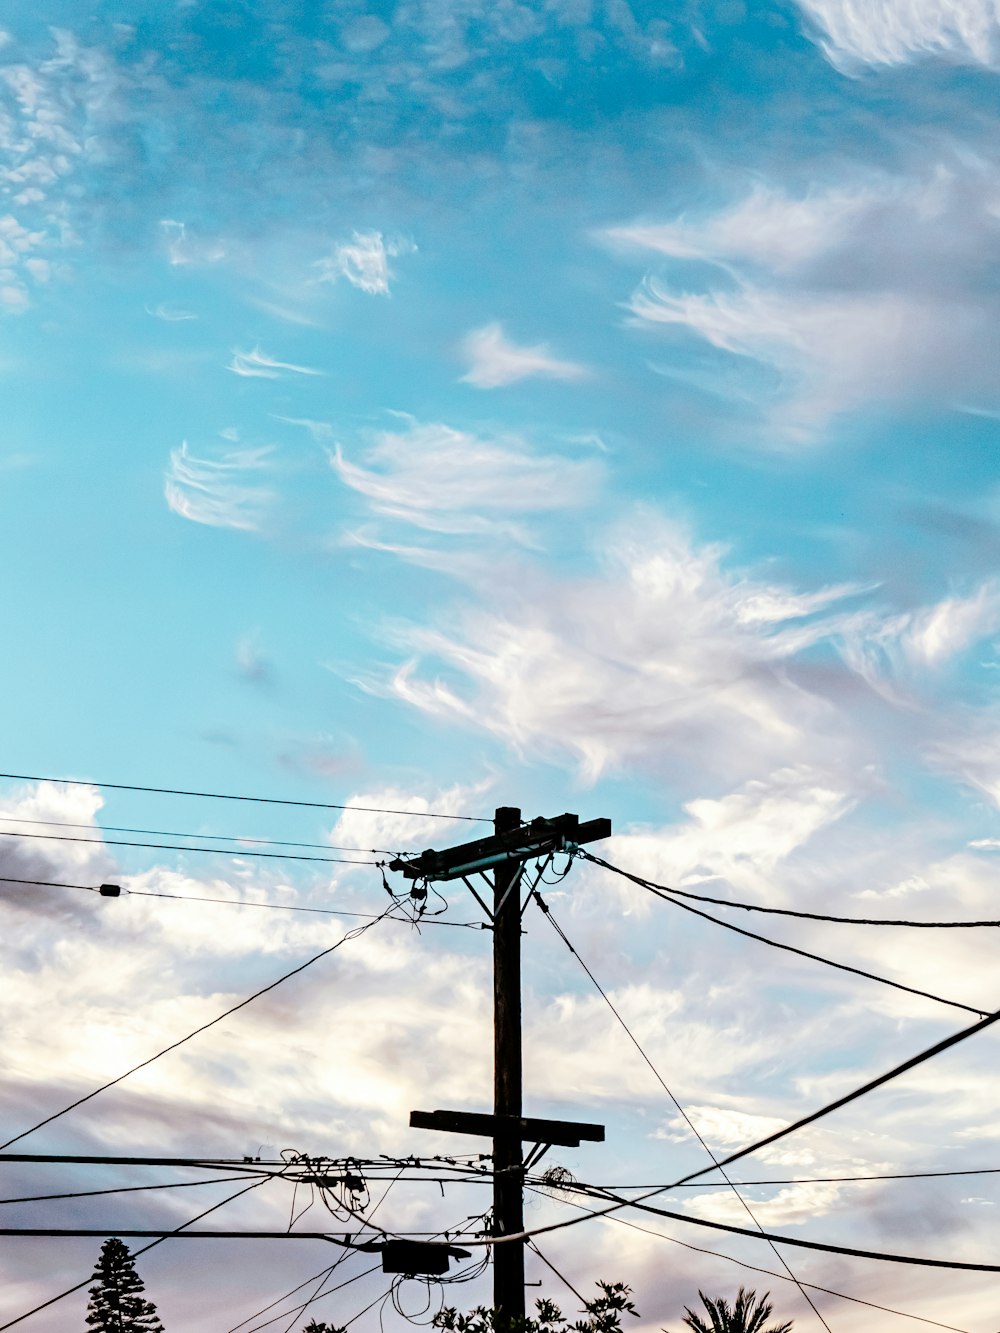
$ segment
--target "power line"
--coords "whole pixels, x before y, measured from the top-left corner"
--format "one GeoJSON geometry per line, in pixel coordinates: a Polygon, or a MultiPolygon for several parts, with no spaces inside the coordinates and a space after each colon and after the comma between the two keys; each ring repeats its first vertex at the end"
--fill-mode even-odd
{"type": "MultiPolygon", "coordinates": [[[[783,1139],[802,1128],[825,1117],[834,1111],[862,1097],[1000,1021],[1000,1009],[981,1021],[953,1034],[832,1102],[722,1159],[717,1165],[724,1167],[783,1139]]],[[[681,1187],[715,1169],[706,1166],[666,1186],[659,1187],[634,1200],[622,1200],[605,1209],[595,1210],[584,1217],[562,1221],[531,1230],[498,1236],[482,1242],[470,1241],[465,1243],[476,1246],[514,1243],[575,1225],[592,1217],[606,1216],[626,1206],[638,1205],[648,1199],[681,1187]]],[[[987,1268],[978,1271],[995,1271],[987,1268]]]]}
{"type": "MultiPolygon", "coordinates": [[[[377,1263],[371,1267],[364,1270],[325,1292],[323,1292],[316,1297],[310,1297],[308,1301],[304,1302],[293,1311],[293,1317],[296,1321],[301,1315],[315,1299],[321,1299],[326,1296],[332,1295],[359,1280],[381,1270],[381,1263],[377,1263]]],[[[260,1324],[256,1325],[247,1333],[256,1333],[283,1318],[290,1311],[285,1311],[260,1324]]],[[[343,1260],[338,1260],[336,1264],[331,1266],[329,1270],[324,1270],[332,1273],[333,1269],[343,1260]]],[[[279,1300],[287,1299],[287,1296],[295,1293],[291,1292],[284,1297],[279,1298],[279,1300]]],[[[307,1285],[308,1282],[315,1279],[308,1279],[306,1283],[300,1284],[300,1286],[307,1285]]],[[[270,1307],[265,1307],[265,1310],[259,1313],[265,1313],[270,1307]]],[[[375,1299],[381,1299],[381,1297],[375,1299]]]]}
{"type": "Polygon", "coordinates": [[[27,1153],[4,1153],[0,1154],[0,1162],[70,1165],[156,1166],[185,1167],[216,1170],[225,1169],[240,1173],[258,1174],[261,1168],[273,1166],[281,1168],[288,1165],[282,1161],[264,1161],[247,1158],[238,1159],[104,1155],[86,1155],[27,1153]]]}
{"type": "MultiPolygon", "coordinates": [[[[639,1054],[705,1151],[759,1232],[764,1235],[763,1228],[737,1187],[720,1167],[718,1159],[658,1070],[603,987],[572,944],[538,891],[537,882],[532,892],[536,902],[553,928],[583,969],[639,1054]]],[[[776,1257],[827,1333],[831,1333],[828,1324],[777,1248],[772,1241],[771,1247],[776,1257]]]]}
{"type": "Polygon", "coordinates": [[[336,950],[348,941],[360,936],[395,909],[394,903],[380,917],[350,931],[335,943],[219,1015],[145,1060],[76,1100],[0,1145],[2,1151],[119,1083],[233,1014],[336,950]]]}
{"type": "MultiPolygon", "coordinates": [[[[218,1183],[231,1183],[233,1179],[232,1175],[205,1180],[159,1183],[136,1186],[122,1186],[97,1190],[76,1191],[9,1198],[0,1198],[0,1205],[29,1203],[46,1201],[96,1197],[106,1195],[114,1195],[132,1192],[150,1191],[198,1187],[218,1183]]],[[[261,1173],[262,1180],[272,1178],[272,1173],[261,1173]]]]}
{"type": "Polygon", "coordinates": [[[227,848],[207,847],[184,844],[169,844],[98,838],[86,838],[78,836],[19,832],[0,830],[0,837],[41,839],[107,846],[121,846],[137,848],[184,851],[231,856],[289,860],[300,862],[315,862],[360,865],[378,864],[372,861],[363,861],[338,857],[323,857],[289,853],[278,853],[227,848]]]}
{"type": "MultiPolygon", "coordinates": [[[[126,888],[123,896],[139,896],[233,906],[308,913],[352,918],[375,921],[383,918],[379,914],[355,912],[342,909],[334,909],[216,897],[211,896],[182,894],[126,888]]],[[[42,887],[59,887],[99,893],[99,888],[88,885],[0,875],[0,882],[13,883],[42,887]]],[[[421,929],[424,925],[444,926],[480,930],[490,928],[485,923],[443,921],[426,916],[420,920],[421,929]]],[[[386,919],[412,924],[409,920],[390,916],[386,919]]]]}
{"type": "MultiPolygon", "coordinates": [[[[313,1281],[319,1281],[319,1286],[306,1301],[296,1307],[285,1333],[291,1328],[291,1324],[296,1322],[315,1301],[331,1294],[356,1280],[376,1270],[380,1265],[375,1266],[327,1291],[322,1291],[337,1268],[350,1256],[350,1250],[346,1251],[330,1266],[290,1291],[227,1332],[232,1333],[298,1292],[302,1287],[313,1281]]],[[[404,1168],[400,1168],[373,1207],[369,1209],[365,1219],[370,1227],[372,1218],[384,1202],[389,1193],[398,1181],[404,1168]]],[[[255,1333],[289,1314],[287,1310],[258,1326],[249,1333],[255,1333]]]]}
{"type": "MultiPolygon", "coordinates": [[[[169,1239],[186,1233],[186,1229],[201,1219],[263,1183],[258,1180],[236,1192],[190,1219],[172,1231],[161,1234],[147,1246],[142,1247],[133,1253],[133,1258],[137,1257],[169,1239]]],[[[82,1281],[41,1303],[14,1319],[0,1326],[0,1333],[2,1333],[87,1286],[94,1279],[92,1275],[82,1281]]],[[[100,1236],[108,1236],[107,1230],[93,1233],[100,1236]]]]}
{"type": "MultiPolygon", "coordinates": [[[[898,1180],[925,1179],[1000,1174],[1000,1168],[980,1168],[977,1169],[895,1173],[849,1176],[836,1176],[805,1178],[781,1178],[754,1180],[740,1180],[732,1182],[741,1187],[794,1185],[818,1183],[856,1183],[898,1180]]],[[[619,1190],[633,1189],[642,1190],[667,1190],[677,1188],[704,1189],[718,1189],[718,1182],[700,1181],[677,1186],[627,1185],[600,1185],[593,1187],[598,1189],[619,1190]]]]}
{"type": "Polygon", "coordinates": [[[165,794],[214,799],[319,809],[348,810],[371,813],[391,814],[462,821],[492,823],[487,817],[475,817],[436,812],[391,809],[350,804],[341,804],[200,791],[72,779],[8,773],[0,773],[0,779],[37,782],[47,782],[155,794],[165,794]]]}
{"type": "Polygon", "coordinates": [[[227,835],[215,833],[207,834],[186,831],[170,831],[122,826],[114,826],[66,821],[30,819],[11,816],[0,816],[0,822],[37,826],[88,829],[92,831],[125,833],[165,837],[237,842],[318,850],[335,850],[361,853],[367,852],[392,856],[408,854],[393,850],[336,845],[326,843],[320,844],[236,835],[227,835]]]}
{"type": "MultiPolygon", "coordinates": [[[[605,1194],[594,1197],[614,1198],[619,1206],[635,1206],[641,1211],[680,1222],[755,1239],[762,1239],[820,1252],[912,1266],[951,1270],[1000,1273],[1000,1264],[993,1265],[954,1260],[946,1260],[879,1251],[806,1240],[802,1238],[760,1231],[714,1221],[660,1208],[637,1200],[632,1201],[605,1194]]],[[[510,1237],[498,1238],[507,1241],[510,1237]]],[[[599,1212],[590,1216],[601,1216],[599,1212]]],[[[588,1220],[584,1217],[576,1220],[588,1220]]]]}
{"type": "Polygon", "coordinates": [[[776,948],[895,989],[985,1018],[988,1011],[927,992],[884,977],[846,963],[839,962],[792,945],[763,936],[727,921],[717,918],[686,902],[671,898],[667,892],[652,890],[654,895],[680,909],[700,917],[727,930],[776,948]]]}
{"type": "Polygon", "coordinates": [[[612,864],[593,854],[579,848],[576,854],[645,888],[652,890],[658,889],[671,894],[701,902],[748,911],[827,923],[931,929],[962,929],[1000,927],[1000,919],[965,921],[921,921],[909,919],[888,919],[839,916],[752,904],[699,894],[656,883],[612,864]]]}
{"type": "MultiPolygon", "coordinates": [[[[786,1274],[762,1268],[725,1253],[699,1247],[626,1219],[617,1214],[608,1219],[615,1223],[657,1238],[697,1253],[725,1260],[742,1268],[785,1281],[791,1280],[786,1274]]],[[[810,1282],[803,1281],[803,1285],[850,1302],[947,1330],[951,1333],[967,1333],[967,1331],[907,1312],[897,1310],[810,1282]]],[[[567,1204],[582,1211],[587,1211],[585,1206],[566,1199],[567,1204]]],[[[531,1246],[538,1252],[532,1241],[531,1246]]]]}
{"type": "Polygon", "coordinates": [[[541,1251],[535,1242],[530,1240],[527,1242],[529,1247],[542,1261],[563,1283],[582,1304],[586,1304],[585,1300],[577,1290],[569,1281],[541,1251]]]}

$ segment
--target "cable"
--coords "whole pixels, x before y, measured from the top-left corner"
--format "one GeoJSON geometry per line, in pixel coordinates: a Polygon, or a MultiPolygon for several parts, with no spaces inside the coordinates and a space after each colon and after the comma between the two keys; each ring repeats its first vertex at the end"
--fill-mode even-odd
{"type": "Polygon", "coordinates": [[[1,1153],[0,1162],[75,1165],[154,1166],[188,1167],[200,1169],[226,1169],[239,1173],[261,1174],[264,1167],[275,1166],[284,1169],[283,1162],[247,1158],[229,1159],[104,1155],[37,1154],[28,1153],[1,1153]]]}
{"type": "MultiPolygon", "coordinates": [[[[333,1294],[331,1290],[324,1293],[323,1289],[330,1277],[346,1256],[346,1252],[327,1272],[317,1289],[304,1304],[297,1308],[292,1317],[291,1321],[283,1333],[290,1333],[292,1325],[304,1314],[311,1304],[325,1295],[333,1294]]],[[[390,1181],[375,1205],[366,1213],[366,1221],[371,1225],[371,1219],[384,1202],[389,1193],[400,1178],[405,1168],[401,1167],[394,1178],[390,1181]]]]}
{"type": "MultiPolygon", "coordinates": [[[[717,1169],[759,1232],[763,1235],[764,1230],[749,1205],[736,1186],[721,1167],[715,1154],[645,1051],[619,1011],[586,963],[571,943],[537,890],[537,881],[532,893],[543,914],[583,969],[615,1017],[627,1036],[717,1169]]],[[[771,1242],[773,1252],[827,1333],[832,1333],[828,1324],[775,1245],[771,1242]]]]}
{"type": "MultiPolygon", "coordinates": [[[[201,1219],[263,1183],[262,1181],[256,1181],[245,1187],[182,1224],[173,1231],[162,1234],[148,1245],[141,1248],[133,1253],[132,1258],[136,1258],[166,1240],[185,1233],[186,1229],[201,1219]]],[[[74,1293],[88,1286],[95,1275],[91,1274],[87,1278],[53,1297],[43,1302],[16,1318],[0,1326],[0,1333],[2,1333],[74,1293]]],[[[107,1231],[100,1231],[92,1234],[99,1236],[107,1236],[107,1231]]]]}
{"type": "MultiPolygon", "coordinates": [[[[718,1166],[724,1167],[780,1140],[873,1091],[948,1049],[985,1030],[1000,1020],[1000,1010],[981,1021],[953,1034],[832,1102],[722,1159],[718,1166]]],[[[659,1187],[634,1200],[624,1200],[608,1208],[593,1211],[588,1217],[606,1216],[625,1206],[639,1205],[647,1199],[685,1185],[715,1168],[707,1167],[691,1173],[667,1186],[659,1187]]],[[[538,1235],[565,1228],[589,1219],[582,1217],[551,1224],[543,1227],[497,1237],[482,1242],[468,1241],[469,1245],[490,1245],[520,1242],[538,1235]]],[[[976,1271],[993,1271],[988,1268],[976,1271]]],[[[829,1252],[841,1252],[833,1248],[829,1252]]]]}
{"type": "MultiPolygon", "coordinates": [[[[300,912],[372,920],[382,919],[376,914],[353,912],[342,909],[328,909],[289,904],[281,904],[198,895],[179,894],[126,888],[123,896],[140,896],[243,907],[300,912]]],[[[42,887],[59,887],[99,893],[99,889],[90,885],[22,878],[0,875],[0,881],[42,887]]],[[[426,924],[480,930],[490,928],[485,923],[440,921],[425,917],[421,921],[421,926],[426,924]]],[[[403,920],[390,915],[389,920],[403,920]]]]}
{"type": "Polygon", "coordinates": [[[316,862],[361,865],[371,865],[379,863],[336,857],[324,857],[287,853],[276,853],[190,845],[138,842],[115,839],[89,838],[66,835],[14,832],[0,829],[0,837],[65,841],[103,846],[122,846],[138,848],[185,851],[232,856],[288,860],[300,862],[316,862]]]}
{"type": "Polygon", "coordinates": [[[292,847],[316,850],[335,850],[361,853],[368,852],[393,856],[413,855],[414,853],[395,850],[344,846],[325,843],[321,844],[234,835],[206,834],[106,825],[96,826],[91,823],[79,823],[67,821],[29,819],[11,816],[0,816],[0,822],[52,827],[73,828],[104,832],[111,831],[162,837],[187,838],[292,847]]]}
{"type": "MultiPolygon", "coordinates": [[[[762,1239],[820,1252],[912,1266],[951,1270],[1000,1273],[1000,1264],[992,1265],[953,1260],[944,1260],[885,1252],[811,1241],[796,1237],[754,1230],[704,1219],[660,1208],[650,1204],[616,1198],[618,1205],[635,1206],[641,1211],[689,1224],[755,1239],[762,1239]]],[[[518,1239],[514,1235],[502,1240],[518,1239]]],[[[617,1197],[605,1195],[599,1197],[617,1197]]]]}
{"type": "MultiPolygon", "coordinates": [[[[321,1298],[334,1294],[339,1291],[357,1281],[381,1269],[381,1262],[366,1269],[325,1292],[321,1298]]],[[[285,1317],[288,1312],[288,1310],[277,1315],[261,1324],[256,1325],[246,1333],[258,1333],[258,1331],[268,1327],[272,1324],[285,1317]]],[[[296,1320],[300,1315],[308,1306],[314,1298],[310,1298],[310,1300],[304,1303],[294,1311],[294,1316],[296,1320]]],[[[265,1311],[260,1311],[263,1313],[270,1307],[266,1307],[265,1311]]],[[[314,1280],[308,1278],[307,1282],[314,1280]]],[[[307,1285],[307,1283],[303,1283],[302,1285],[307,1285]]],[[[283,1297],[278,1300],[287,1298],[283,1297]]],[[[295,1293],[287,1293],[290,1295],[295,1293]]]]}
{"type": "Polygon", "coordinates": [[[381,916],[347,933],[338,941],[224,1012],[140,1063],[88,1093],[0,1145],[2,1151],[119,1083],[223,1020],[336,950],[348,941],[359,937],[392,911],[392,906],[381,916]]]}
{"type": "MultiPolygon", "coordinates": [[[[99,1196],[134,1192],[197,1187],[218,1183],[231,1183],[232,1175],[204,1180],[162,1183],[127,1187],[123,1186],[105,1189],[68,1192],[0,1199],[0,1205],[29,1203],[45,1201],[95,1197],[99,1196]]],[[[262,1173],[262,1179],[271,1179],[271,1173],[262,1173]]]]}
{"type": "MultiPolygon", "coordinates": [[[[787,1275],[748,1263],[731,1255],[696,1246],[616,1215],[609,1219],[618,1224],[658,1238],[694,1252],[725,1260],[745,1269],[785,1281],[790,1281],[787,1275]]],[[[968,1333],[968,1331],[934,1321],[925,1317],[887,1307],[809,1282],[803,1282],[804,1286],[838,1297],[843,1300],[947,1330],[951,1333],[968,1333]]],[[[585,1206],[566,1199],[569,1206],[586,1211],[585,1206]]]]}
{"type": "Polygon", "coordinates": [[[209,792],[136,785],[7,773],[0,773],[0,779],[36,782],[53,782],[63,784],[156,794],[165,794],[308,808],[342,810],[402,815],[473,822],[493,823],[493,819],[424,811],[411,811],[347,804],[340,804],[209,792]]]}
{"type": "Polygon", "coordinates": [[[920,921],[909,919],[887,919],[838,916],[771,907],[711,897],[656,883],[614,865],[579,847],[574,853],[645,888],[652,890],[659,890],[693,900],[748,911],[827,923],[899,927],[923,929],[960,929],[1000,927],[1000,919],[965,921],[920,921]]]}
{"type": "Polygon", "coordinates": [[[563,1283],[581,1303],[582,1305],[586,1304],[585,1300],[577,1290],[569,1281],[551,1262],[541,1251],[534,1241],[530,1240],[526,1244],[542,1261],[563,1283]]]}
{"type": "MultiPolygon", "coordinates": [[[[210,897],[198,895],[174,894],[142,890],[126,889],[126,896],[141,896],[247,907],[300,912],[375,920],[383,919],[375,914],[353,912],[341,909],[330,909],[302,906],[210,897]]],[[[425,917],[420,919],[420,926],[430,925],[481,930],[490,928],[485,924],[477,922],[458,922],[442,921],[425,917]]],[[[409,919],[390,916],[386,919],[412,924],[409,919]]]]}
{"type": "Polygon", "coordinates": [[[857,967],[833,960],[789,944],[774,940],[713,916],[685,902],[671,898],[669,894],[653,890],[656,896],[680,909],[700,917],[727,930],[768,945],[774,948],[797,955],[913,995],[984,1017],[988,1011],[948,999],[892,980],[857,967]]]}
{"type": "MultiPolygon", "coordinates": [[[[145,1229],[109,1227],[99,1228],[23,1228],[0,1228],[0,1236],[19,1236],[56,1239],[67,1238],[106,1237],[110,1234],[139,1238],[154,1237],[163,1240],[172,1238],[201,1240],[205,1239],[288,1240],[319,1240],[345,1247],[345,1241],[328,1232],[243,1230],[235,1231],[210,1230],[186,1231],[178,1235],[173,1231],[166,1231],[150,1228],[145,1229]]],[[[345,1248],[353,1249],[365,1247],[355,1247],[348,1241],[345,1248]]]]}
{"type": "MultiPolygon", "coordinates": [[[[925,1179],[1000,1174],[1000,1168],[981,1168],[977,1169],[942,1171],[935,1171],[807,1178],[780,1178],[756,1180],[741,1180],[732,1182],[741,1187],[754,1186],[775,1186],[820,1183],[857,1183],[896,1180],[925,1179]]],[[[599,1185],[594,1188],[612,1190],[637,1189],[641,1190],[682,1188],[699,1189],[718,1189],[718,1182],[692,1182],[683,1186],[619,1185],[599,1185]]]]}

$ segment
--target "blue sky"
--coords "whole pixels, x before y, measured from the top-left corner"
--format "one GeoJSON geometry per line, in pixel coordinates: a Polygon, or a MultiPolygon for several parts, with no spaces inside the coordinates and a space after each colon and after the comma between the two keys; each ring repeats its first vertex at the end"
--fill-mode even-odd
{"type": "MultiPolygon", "coordinates": [[[[1000,189],[995,124],[1000,25],[988,0],[790,0],[786,3],[423,3],[7,6],[0,41],[0,534],[4,579],[3,769],[23,773],[404,809],[406,817],[243,808],[54,784],[0,782],[5,828],[40,819],[396,847],[448,840],[427,809],[488,816],[497,804],[613,817],[609,859],[657,879],[764,903],[877,915],[992,916],[1000,797],[999,363],[1000,189]]],[[[334,1153],[409,1150],[404,1117],[432,1082],[445,1103],[478,1108],[489,1091],[482,937],[391,928],[348,945],[328,975],[214,1043],[44,1132],[50,1147],[137,1143],[164,1152],[248,1152],[262,1142],[334,1153]],[[324,1032],[338,1032],[337,1060],[319,1059],[324,1032]]],[[[937,1039],[959,1015],[735,941],[580,867],[552,901],[714,1147],[730,1149],[937,1039]]],[[[72,899],[4,891],[11,1133],[234,1001],[343,930],[236,909],[72,899]]],[[[532,1106],[609,1123],[608,1147],[572,1163],[590,1180],[667,1179],[698,1155],[582,980],[539,928],[528,931],[532,1106]]],[[[996,1164],[990,1036],[769,1162],[810,1175],[996,1164]]],[[[978,1182],[759,1191],[761,1220],[814,1238],[985,1259],[994,1253],[995,1189],[978,1182]]],[[[368,908],[385,900],[376,875],[116,847],[9,840],[5,873],[368,908]]],[[[700,1284],[735,1290],[742,1270],[605,1223],[552,1247],[576,1283],[603,1273],[632,1282],[650,1329],[676,1322],[700,1284]]],[[[986,941],[774,929],[783,938],[979,1007],[997,1003],[986,941]]],[[[992,1321],[989,1280],[924,1278],[812,1258],[794,1264],[812,1282],[983,1333],[992,1321]]],[[[92,1246],[19,1243],[3,1261],[14,1314],[90,1265],[92,1246]]],[[[272,1299],[314,1260],[232,1248],[221,1303],[272,1299]]],[[[149,1284],[173,1328],[216,1329],[165,1246],[149,1259],[149,1284]]],[[[904,1323],[830,1296],[822,1310],[838,1333],[904,1323]]],[[[392,1219],[400,1228],[433,1218],[436,1201],[413,1192],[392,1219]]],[[[801,1328],[817,1322],[792,1286],[763,1278],[801,1328]]],[[[284,1214],[281,1200],[232,1210],[248,1226],[284,1214]]],[[[750,1241],[713,1247],[770,1266],[750,1241]]],[[[705,1215],[738,1220],[714,1192],[705,1215]]],[[[175,1212],[146,1204],[150,1226],[175,1212]]]]}

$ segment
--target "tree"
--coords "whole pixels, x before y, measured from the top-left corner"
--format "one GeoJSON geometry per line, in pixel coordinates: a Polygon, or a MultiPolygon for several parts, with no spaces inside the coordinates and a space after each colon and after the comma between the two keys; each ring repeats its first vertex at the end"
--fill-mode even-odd
{"type": "Polygon", "coordinates": [[[345,1330],[338,1327],[331,1323],[325,1322],[318,1322],[312,1319],[309,1324],[304,1327],[303,1333],[345,1333],[345,1330]]]}
{"type": "Polygon", "coordinates": [[[110,1238],[104,1243],[94,1274],[96,1285],[90,1288],[86,1323],[97,1333],[164,1333],[155,1305],[143,1297],[144,1285],[136,1272],[133,1258],[127,1246],[119,1238],[110,1238]]]}
{"type": "Polygon", "coordinates": [[[501,1320],[494,1308],[478,1307],[466,1316],[452,1308],[444,1308],[433,1318],[432,1325],[443,1333],[621,1333],[620,1313],[625,1312],[638,1315],[629,1297],[631,1288],[621,1283],[609,1284],[598,1280],[597,1285],[602,1294],[584,1302],[585,1318],[570,1323],[555,1303],[544,1298],[536,1301],[536,1316],[526,1315],[523,1320],[501,1320]]]}
{"type": "Polygon", "coordinates": [[[734,1304],[731,1308],[724,1298],[713,1300],[699,1290],[699,1296],[709,1315],[710,1323],[706,1321],[687,1306],[684,1321],[694,1333],[789,1333],[793,1325],[791,1320],[765,1329],[764,1325],[772,1313],[768,1291],[758,1300],[754,1290],[746,1290],[741,1285],[734,1304]]]}

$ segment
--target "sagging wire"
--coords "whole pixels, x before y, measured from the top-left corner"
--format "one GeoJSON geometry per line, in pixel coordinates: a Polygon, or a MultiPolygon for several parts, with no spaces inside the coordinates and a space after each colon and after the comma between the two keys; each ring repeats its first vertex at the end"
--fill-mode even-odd
{"type": "MultiPolygon", "coordinates": [[[[389,1295],[396,1313],[406,1322],[418,1328],[430,1327],[444,1307],[444,1288],[451,1285],[468,1283],[480,1277],[489,1265],[490,1255],[487,1249],[481,1257],[452,1273],[414,1276],[399,1273],[393,1281],[389,1295]],[[415,1311],[407,1311],[401,1303],[400,1294],[404,1283],[413,1282],[426,1288],[426,1299],[421,1308],[415,1311]]],[[[460,1226],[436,1233],[449,1243],[471,1236],[479,1239],[492,1233],[492,1212],[469,1216],[460,1226]]]]}
{"type": "Polygon", "coordinates": [[[391,888],[385,874],[385,861],[377,864],[381,876],[383,887],[393,902],[403,913],[402,919],[407,920],[419,933],[420,925],[445,914],[449,908],[448,900],[437,890],[428,878],[417,879],[406,892],[398,893],[391,888]],[[428,895],[429,891],[439,899],[442,905],[437,911],[428,911],[428,895]]]}
{"type": "Polygon", "coordinates": [[[313,1157],[292,1149],[285,1149],[280,1156],[290,1165],[305,1168],[295,1179],[296,1192],[300,1185],[309,1186],[310,1202],[298,1215],[294,1215],[294,1194],[292,1209],[294,1222],[313,1206],[317,1194],[329,1213],[340,1223],[361,1218],[371,1202],[369,1187],[357,1159],[350,1157],[336,1161],[325,1157],[313,1157]]]}

